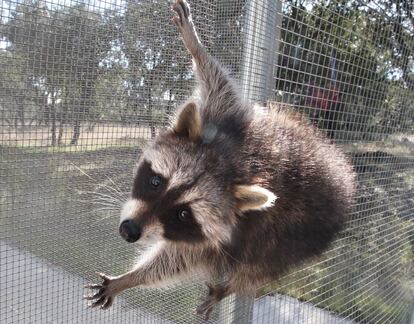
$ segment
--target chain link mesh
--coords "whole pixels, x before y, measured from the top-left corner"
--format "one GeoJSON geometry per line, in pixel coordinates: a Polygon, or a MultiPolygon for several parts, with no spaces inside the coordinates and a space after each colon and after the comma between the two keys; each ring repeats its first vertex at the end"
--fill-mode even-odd
{"type": "MultiPolygon", "coordinates": [[[[72,0],[1,0],[0,8],[0,323],[206,323],[192,312],[206,292],[203,282],[197,277],[168,290],[131,289],[123,294],[110,311],[89,310],[82,299],[82,285],[94,279],[95,270],[117,275],[130,269],[140,252],[123,243],[117,232],[119,207],[128,194],[132,179],[132,168],[146,142],[155,136],[178,106],[191,92],[194,83],[190,59],[172,23],[169,1],[151,0],[76,1],[72,0]]],[[[320,259],[303,265],[282,278],[259,289],[255,300],[226,298],[210,318],[212,323],[406,323],[413,307],[414,122],[414,8],[409,1],[290,1],[191,0],[194,19],[203,43],[239,81],[245,98],[263,103],[282,103],[294,107],[321,129],[351,157],[358,175],[359,190],[346,228],[332,246],[320,259]]]]}

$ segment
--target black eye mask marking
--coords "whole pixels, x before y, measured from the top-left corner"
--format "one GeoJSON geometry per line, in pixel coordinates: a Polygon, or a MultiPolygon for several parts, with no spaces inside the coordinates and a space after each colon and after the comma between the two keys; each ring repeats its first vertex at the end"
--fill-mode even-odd
{"type": "Polygon", "coordinates": [[[151,163],[145,160],[139,167],[136,174],[132,191],[132,197],[138,199],[150,200],[158,197],[161,192],[165,189],[168,183],[168,180],[162,176],[154,173],[151,167],[151,163]]]}
{"type": "Polygon", "coordinates": [[[165,238],[173,241],[194,242],[198,242],[204,239],[200,224],[197,223],[193,215],[191,208],[186,205],[178,205],[180,206],[175,206],[166,211],[161,214],[160,220],[164,227],[164,234],[165,238]]]}
{"type": "Polygon", "coordinates": [[[132,193],[132,198],[145,200],[148,204],[148,210],[145,212],[155,217],[158,217],[164,228],[164,237],[172,241],[195,242],[202,241],[204,238],[201,227],[195,219],[192,210],[188,204],[176,204],[177,200],[181,197],[183,193],[195,186],[201,175],[196,176],[188,183],[182,184],[177,187],[166,190],[168,186],[168,180],[162,176],[154,173],[151,167],[151,163],[144,160],[139,167],[135,178],[132,193]]]}

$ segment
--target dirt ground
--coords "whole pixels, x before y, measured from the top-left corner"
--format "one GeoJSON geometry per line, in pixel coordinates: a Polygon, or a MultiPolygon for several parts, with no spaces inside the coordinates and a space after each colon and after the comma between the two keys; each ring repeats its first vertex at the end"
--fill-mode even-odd
{"type": "MultiPolygon", "coordinates": [[[[151,127],[143,125],[141,126],[131,125],[109,124],[97,124],[93,127],[85,126],[82,127],[80,136],[78,141],[77,146],[84,147],[109,146],[114,145],[127,145],[135,142],[138,140],[146,140],[151,139],[151,127]]],[[[51,146],[52,138],[50,127],[21,127],[17,128],[11,127],[0,128],[0,141],[1,145],[16,147],[42,147],[51,146]]],[[[69,145],[73,134],[73,127],[64,127],[63,132],[61,146],[69,145]]]]}

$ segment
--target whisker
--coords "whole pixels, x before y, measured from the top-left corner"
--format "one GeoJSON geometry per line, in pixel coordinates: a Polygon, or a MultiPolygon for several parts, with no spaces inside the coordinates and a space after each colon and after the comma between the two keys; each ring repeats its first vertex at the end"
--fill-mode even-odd
{"type": "Polygon", "coordinates": [[[98,192],[90,191],[83,191],[83,193],[88,194],[94,195],[98,197],[96,198],[105,199],[118,203],[120,205],[121,205],[123,201],[122,201],[116,197],[114,197],[110,195],[98,192]]]}
{"type": "MultiPolygon", "coordinates": [[[[83,170],[72,162],[69,163],[84,175],[94,182],[100,186],[102,186],[108,190],[110,192],[114,192],[117,196],[123,200],[126,198],[125,194],[124,194],[112,187],[104,183],[101,183],[97,180],[88,174],[83,170]]],[[[117,186],[113,180],[109,178],[108,178],[111,182],[117,186]]]]}
{"type": "Polygon", "coordinates": [[[83,193],[91,194],[103,197],[110,198],[118,200],[117,198],[107,194],[99,192],[93,191],[83,191],[83,193]]]}
{"type": "Polygon", "coordinates": [[[120,206],[122,205],[120,201],[114,200],[109,199],[100,197],[95,197],[97,198],[92,198],[91,202],[103,202],[111,204],[115,206],[121,207],[120,206]]]}
{"type": "Polygon", "coordinates": [[[105,205],[119,209],[121,207],[121,203],[119,202],[109,200],[101,199],[94,199],[88,200],[80,199],[76,199],[77,202],[93,204],[100,205],[105,205]]]}
{"type": "Polygon", "coordinates": [[[105,216],[98,219],[91,223],[91,225],[95,224],[99,222],[103,221],[112,217],[116,215],[113,214],[109,214],[105,216]]]}
{"type": "Polygon", "coordinates": [[[89,202],[94,204],[97,205],[106,207],[110,207],[114,209],[115,210],[119,210],[120,208],[119,206],[112,204],[103,202],[95,201],[89,201],[89,202]]]}
{"type": "Polygon", "coordinates": [[[111,208],[98,208],[100,209],[95,209],[83,214],[84,215],[92,213],[105,212],[110,212],[110,213],[93,221],[91,224],[92,225],[107,219],[116,216],[116,213],[113,213],[113,212],[117,211],[111,208]]]}
{"type": "Polygon", "coordinates": [[[117,189],[117,191],[125,200],[128,199],[128,195],[125,194],[125,192],[123,192],[119,186],[120,185],[118,185],[114,182],[112,178],[110,178],[107,174],[106,176],[107,178],[116,188],[113,189],[117,189]]]}
{"type": "Polygon", "coordinates": [[[103,211],[111,211],[115,212],[119,210],[111,208],[103,207],[101,208],[95,209],[85,212],[81,213],[81,215],[85,215],[93,213],[95,213],[103,211]]]}
{"type": "Polygon", "coordinates": [[[97,180],[92,177],[84,171],[79,167],[77,166],[72,162],[69,163],[73,166],[79,171],[90,179],[94,181],[95,182],[97,182],[97,180]]]}
{"type": "Polygon", "coordinates": [[[119,201],[107,199],[108,198],[97,197],[93,197],[89,199],[76,199],[76,201],[88,203],[100,202],[104,202],[109,203],[115,206],[119,206],[121,205],[119,201]]]}
{"type": "Polygon", "coordinates": [[[114,194],[118,199],[122,200],[126,200],[126,199],[123,194],[114,188],[106,184],[103,183],[99,184],[105,188],[103,189],[106,189],[108,193],[114,194]]]}

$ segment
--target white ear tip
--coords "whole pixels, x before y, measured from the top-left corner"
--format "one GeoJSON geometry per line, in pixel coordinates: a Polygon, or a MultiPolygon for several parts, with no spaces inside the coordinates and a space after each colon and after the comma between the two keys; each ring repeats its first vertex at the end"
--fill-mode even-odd
{"type": "Polygon", "coordinates": [[[274,203],[278,197],[272,192],[262,187],[255,185],[254,184],[251,188],[252,190],[262,194],[263,195],[267,197],[267,201],[261,206],[261,209],[268,208],[274,205],[274,203]]]}

